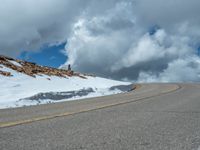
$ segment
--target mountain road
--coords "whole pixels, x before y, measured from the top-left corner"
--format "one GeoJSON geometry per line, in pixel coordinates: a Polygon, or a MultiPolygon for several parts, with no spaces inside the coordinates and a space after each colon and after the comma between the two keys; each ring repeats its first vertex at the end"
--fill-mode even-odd
{"type": "Polygon", "coordinates": [[[126,93],[88,99],[64,102],[19,108],[1,109],[0,112],[0,150],[6,150],[60,150],[103,150],[101,149],[110,150],[180,150],[196,150],[200,149],[200,84],[184,83],[180,84],[172,83],[154,83],[150,84],[141,84],[133,91],[126,93]]]}

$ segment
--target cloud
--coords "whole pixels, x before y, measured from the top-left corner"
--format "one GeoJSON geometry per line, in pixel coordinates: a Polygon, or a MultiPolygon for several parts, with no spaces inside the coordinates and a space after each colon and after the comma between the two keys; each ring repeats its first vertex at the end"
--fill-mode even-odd
{"type": "Polygon", "coordinates": [[[180,82],[178,81],[187,82],[199,82],[200,76],[200,59],[194,56],[195,57],[189,57],[177,59],[169,63],[167,69],[157,75],[151,72],[140,72],[139,74],[138,81],[141,82],[180,82]]]}
{"type": "Polygon", "coordinates": [[[15,56],[24,50],[37,50],[44,44],[51,43],[49,44],[56,43],[61,43],[67,40],[67,38],[71,30],[70,30],[73,23],[86,7],[89,0],[84,0],[84,2],[79,0],[68,1],[64,0],[44,0],[40,1],[28,0],[17,0],[19,1],[11,0],[1,0],[0,11],[0,53],[8,55],[15,56]]]}
{"type": "Polygon", "coordinates": [[[74,24],[72,32],[68,39],[68,43],[66,46],[66,51],[69,58],[66,64],[71,63],[75,69],[84,72],[91,72],[103,76],[118,79],[123,79],[135,81],[140,81],[153,82],[160,81],[164,82],[177,81],[200,81],[199,57],[197,55],[197,48],[199,45],[200,32],[199,31],[200,19],[198,15],[200,11],[197,6],[200,4],[200,2],[196,0],[189,1],[183,0],[170,1],[158,0],[153,0],[150,2],[146,0],[136,0],[134,1],[128,0],[115,2],[112,7],[106,10],[103,9],[98,13],[94,15],[87,12],[74,24]],[[149,30],[155,30],[152,34],[149,30]],[[196,65],[189,65],[193,63],[196,65]]]}
{"type": "Polygon", "coordinates": [[[17,1],[11,0],[3,0],[0,6],[0,53],[5,55],[15,56],[25,50],[38,50],[42,45],[47,44],[51,45],[66,42],[65,51],[68,59],[62,67],[70,63],[75,70],[82,72],[94,73],[101,76],[124,80],[154,82],[159,81],[165,82],[176,81],[200,81],[200,72],[199,63],[200,59],[197,54],[197,50],[200,45],[200,32],[199,28],[200,24],[199,10],[200,0],[170,0],[166,1],[162,0],[90,0],[75,0],[71,1],[65,0],[45,0],[38,2],[31,0],[21,0],[17,1]]]}

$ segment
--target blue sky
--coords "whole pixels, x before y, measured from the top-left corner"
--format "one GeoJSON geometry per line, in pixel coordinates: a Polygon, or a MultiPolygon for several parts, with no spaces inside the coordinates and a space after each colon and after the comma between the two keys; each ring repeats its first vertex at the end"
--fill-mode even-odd
{"type": "Polygon", "coordinates": [[[200,56],[200,45],[198,48],[198,56],[200,56]]]}
{"type": "Polygon", "coordinates": [[[155,25],[150,28],[149,29],[149,34],[152,35],[153,35],[161,28],[157,25],[155,25]]]}
{"type": "Polygon", "coordinates": [[[22,53],[18,58],[21,59],[32,62],[36,62],[37,64],[47,66],[56,67],[56,68],[65,63],[67,59],[67,57],[64,53],[64,48],[66,44],[67,43],[62,43],[62,44],[54,46],[50,46],[46,45],[42,47],[41,48],[38,52],[27,51],[22,53]]]}

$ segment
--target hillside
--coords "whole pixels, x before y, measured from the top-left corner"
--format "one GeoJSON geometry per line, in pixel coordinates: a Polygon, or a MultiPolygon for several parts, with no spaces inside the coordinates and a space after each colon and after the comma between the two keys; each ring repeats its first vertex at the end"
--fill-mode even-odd
{"type": "MultiPolygon", "coordinates": [[[[54,76],[63,77],[70,76],[68,77],[74,76],[78,76],[84,78],[84,76],[82,76],[78,73],[75,73],[71,70],[67,70],[54,68],[43,66],[37,65],[36,63],[26,62],[28,61],[23,61],[18,59],[14,59],[9,57],[0,55],[0,64],[5,66],[6,67],[21,73],[23,73],[30,76],[35,77],[37,76],[35,75],[43,75],[54,76]]],[[[0,74],[6,76],[12,76],[11,72],[7,72],[7,71],[0,70],[0,74]]],[[[0,68],[2,68],[1,65],[0,68]]]]}
{"type": "Polygon", "coordinates": [[[97,77],[91,76],[84,74],[78,73],[71,70],[67,70],[52,68],[44,66],[37,65],[37,64],[24,61],[3,56],[0,56],[0,108],[17,107],[50,103],[63,101],[70,100],[74,100],[83,98],[100,96],[107,95],[124,92],[130,90],[133,86],[126,86],[131,84],[129,83],[123,82],[97,77]]]}

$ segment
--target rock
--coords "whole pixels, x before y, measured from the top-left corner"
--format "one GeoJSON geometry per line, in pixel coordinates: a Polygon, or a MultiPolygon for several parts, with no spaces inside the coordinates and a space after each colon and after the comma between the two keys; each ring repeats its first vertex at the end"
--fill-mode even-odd
{"type": "MultiPolygon", "coordinates": [[[[50,67],[42,66],[36,64],[36,63],[24,61],[0,55],[0,64],[5,66],[6,67],[14,70],[18,72],[23,73],[30,76],[35,77],[37,75],[41,75],[56,76],[63,77],[70,76],[68,77],[77,76],[82,78],[86,78],[85,75],[81,75],[80,73],[75,73],[74,71],[70,70],[59,69],[50,67]],[[15,62],[20,64],[18,65],[14,64],[10,61],[15,61],[15,62]]],[[[1,71],[0,74],[7,76],[11,76],[11,73],[1,71]]]]}
{"type": "Polygon", "coordinates": [[[2,71],[0,69],[0,74],[4,76],[12,76],[10,72],[2,71]]]}

